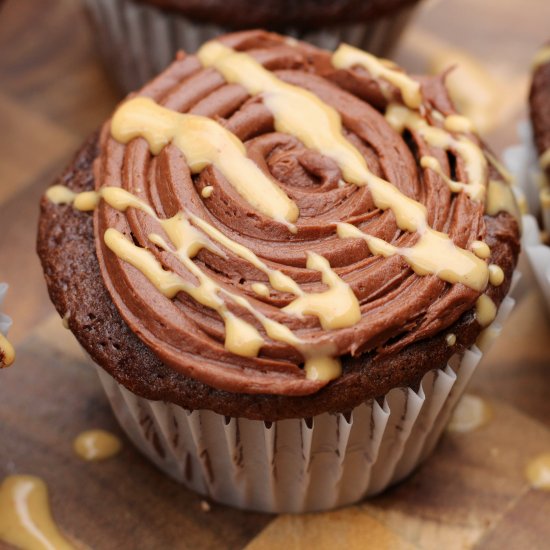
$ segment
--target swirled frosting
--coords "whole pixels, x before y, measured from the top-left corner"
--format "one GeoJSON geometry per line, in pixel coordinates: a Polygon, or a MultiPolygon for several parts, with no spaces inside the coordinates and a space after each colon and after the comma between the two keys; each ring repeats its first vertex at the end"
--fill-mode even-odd
{"type": "MultiPolygon", "coordinates": [[[[453,111],[441,79],[414,79],[394,65],[344,45],[333,54],[272,34],[256,31],[228,35],[206,45],[195,55],[181,55],[164,73],[122,104],[103,129],[95,169],[96,193],[67,197],[60,188],[50,190],[50,199],[95,211],[96,248],[103,280],[119,312],[131,329],[168,367],[215,388],[244,393],[309,395],[339,376],[348,359],[368,352],[385,355],[443,332],[474,307],[480,325],[490,323],[497,309],[490,296],[505,279],[499,265],[499,236],[486,243],[490,187],[499,186],[499,211],[513,209],[511,194],[468,123],[453,111]]],[[[515,232],[500,231],[503,240],[515,232]]]]}

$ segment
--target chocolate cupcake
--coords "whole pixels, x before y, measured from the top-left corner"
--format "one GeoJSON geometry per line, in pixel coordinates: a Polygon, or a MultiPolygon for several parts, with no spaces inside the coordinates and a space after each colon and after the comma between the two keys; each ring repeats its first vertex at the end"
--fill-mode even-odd
{"type": "Polygon", "coordinates": [[[549,245],[550,221],[550,42],[537,52],[532,63],[532,75],[529,96],[530,122],[524,121],[519,127],[519,136],[522,142],[509,148],[504,153],[505,162],[513,175],[524,197],[529,211],[534,215],[525,217],[523,239],[525,251],[537,280],[550,310],[550,251],[549,245]]]}
{"type": "Polygon", "coordinates": [[[267,28],[333,50],[339,43],[344,42],[366,49],[378,55],[388,55],[410,18],[419,0],[265,0],[258,2],[234,0],[85,0],[98,40],[98,44],[106,65],[121,88],[127,92],[138,88],[168,65],[179,49],[192,53],[204,42],[222,33],[242,29],[267,28]]]}
{"type": "Polygon", "coordinates": [[[345,44],[332,53],[261,30],[228,34],[204,45],[195,56],[180,54],[171,66],[121,105],[98,135],[93,135],[42,201],[37,246],[53,303],[94,361],[116,416],[136,445],[168,474],[215,500],[243,508],[277,512],[329,509],[356,501],[404,478],[429,454],[482,354],[475,341],[490,323],[493,336],[513,303],[507,296],[519,250],[514,196],[467,119],[454,112],[442,78],[413,79],[396,66],[345,44]]]}

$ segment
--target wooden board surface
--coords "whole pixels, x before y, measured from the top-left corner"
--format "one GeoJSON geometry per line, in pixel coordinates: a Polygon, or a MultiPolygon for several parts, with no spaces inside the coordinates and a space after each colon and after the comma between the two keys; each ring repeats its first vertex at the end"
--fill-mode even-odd
{"type": "MultiPolygon", "coordinates": [[[[519,302],[496,347],[491,350],[475,376],[469,391],[486,399],[493,411],[489,424],[468,434],[446,434],[432,459],[404,483],[372,501],[326,514],[278,517],[240,512],[213,504],[209,513],[201,509],[201,498],[164,477],[139,454],[119,432],[92,369],[49,304],[34,247],[38,200],[48,182],[56,175],[85,136],[107,116],[119,97],[108,81],[95,52],[91,33],[78,0],[42,0],[40,10],[32,0],[8,0],[0,9],[0,219],[0,279],[12,286],[4,307],[16,322],[11,333],[19,351],[16,365],[0,374],[0,479],[15,472],[42,476],[49,484],[53,512],[64,533],[81,548],[193,549],[208,548],[290,549],[469,548],[547,548],[550,543],[550,494],[530,489],[523,475],[526,462],[539,452],[550,451],[550,341],[550,319],[527,266],[522,263],[524,277],[516,294],[519,302]],[[72,452],[72,440],[82,430],[98,427],[109,429],[124,438],[124,451],[114,459],[98,464],[81,462],[72,452]]],[[[498,150],[515,141],[515,124],[525,113],[528,60],[546,37],[550,6],[545,0],[443,0],[426,2],[395,55],[410,70],[422,71],[434,64],[435,53],[475,55],[499,102],[488,128],[488,141],[498,150]]]]}

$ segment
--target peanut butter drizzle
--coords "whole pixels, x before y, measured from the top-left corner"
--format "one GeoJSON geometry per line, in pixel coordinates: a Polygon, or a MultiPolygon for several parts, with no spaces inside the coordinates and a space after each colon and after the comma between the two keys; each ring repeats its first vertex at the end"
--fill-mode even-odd
{"type": "Polygon", "coordinates": [[[542,170],[545,170],[550,167],[550,149],[547,149],[539,158],[539,164],[542,170]]]}
{"type": "Polygon", "coordinates": [[[40,478],[26,475],[14,475],[5,478],[0,487],[0,540],[23,550],[73,550],[74,546],[63,536],[54,522],[49,507],[47,486],[40,478]]]}
{"type": "Polygon", "coordinates": [[[511,214],[519,223],[522,218],[511,187],[507,183],[497,180],[490,180],[489,182],[485,207],[485,212],[491,216],[495,216],[500,212],[505,212],[511,214]]]}
{"type": "Polygon", "coordinates": [[[538,51],[535,56],[532,62],[532,70],[534,71],[539,67],[549,62],[550,62],[550,46],[545,46],[538,51]]]}
{"type": "Polygon", "coordinates": [[[62,185],[54,185],[47,190],[46,197],[52,202],[56,204],[71,204],[76,209],[82,211],[90,211],[95,209],[99,201],[99,195],[93,191],[87,191],[79,193],[74,192],[62,185]]]}
{"type": "Polygon", "coordinates": [[[482,201],[485,195],[485,186],[480,182],[468,184],[453,180],[444,173],[439,162],[435,157],[429,156],[422,156],[420,160],[420,164],[422,168],[429,169],[438,174],[447,184],[453,193],[465,192],[471,199],[477,202],[482,201]]]}
{"type": "Polygon", "coordinates": [[[0,368],[7,367],[14,363],[15,357],[15,351],[13,346],[9,340],[0,332],[0,368]]]}
{"type": "Polygon", "coordinates": [[[433,274],[445,281],[452,283],[459,282],[477,291],[481,291],[486,287],[489,275],[486,264],[472,253],[456,247],[446,234],[434,231],[425,232],[416,244],[411,247],[396,247],[379,238],[364,233],[355,226],[345,223],[340,223],[336,225],[339,238],[359,238],[365,240],[372,254],[386,256],[400,255],[418,275],[433,274]]]}
{"type": "Polygon", "coordinates": [[[482,259],[486,259],[490,257],[491,253],[490,247],[486,243],[482,241],[477,240],[473,241],[470,247],[473,253],[478,257],[482,259]]]}
{"type": "Polygon", "coordinates": [[[104,430],[96,429],[86,431],[79,434],[75,439],[73,443],[73,448],[76,454],[81,458],[87,461],[100,461],[114,456],[119,453],[122,448],[121,440],[114,435],[104,430]]]}
{"type": "Polygon", "coordinates": [[[448,333],[445,338],[447,345],[451,347],[455,345],[457,340],[456,335],[453,333],[448,333]]]}
{"type": "Polygon", "coordinates": [[[398,104],[390,104],[386,111],[386,120],[398,133],[402,133],[405,129],[416,132],[430,145],[447,150],[454,150],[459,154],[465,163],[465,167],[469,182],[463,185],[475,187],[474,195],[478,201],[483,199],[484,192],[479,190],[479,186],[485,187],[485,183],[487,172],[487,161],[480,147],[465,136],[456,137],[444,129],[432,126],[418,113],[398,104]]]}
{"type": "Polygon", "coordinates": [[[472,431],[488,423],[492,417],[492,411],[488,403],[479,397],[471,394],[465,394],[457,404],[447,428],[448,431],[453,432],[463,433],[472,431]]]}
{"type": "Polygon", "coordinates": [[[397,69],[395,64],[390,61],[380,59],[364,51],[346,44],[341,44],[337,49],[332,56],[332,62],[333,66],[339,69],[348,69],[354,66],[360,66],[366,69],[370,73],[373,78],[381,78],[399,89],[404,103],[413,110],[419,108],[422,102],[421,89],[420,84],[405,73],[397,69]]]}
{"type": "MultiPolygon", "coordinates": [[[[453,283],[460,282],[477,290],[484,290],[488,280],[487,266],[472,254],[457,247],[446,235],[436,232],[428,226],[426,210],[423,205],[400,192],[395,186],[370,172],[363,156],[343,135],[340,114],[309,91],[283,82],[247,54],[236,52],[217,42],[209,42],[202,47],[197,54],[203,65],[217,69],[228,82],[243,85],[251,95],[263,94],[263,102],[273,115],[276,129],[295,136],[309,148],[317,151],[337,162],[346,181],[359,186],[368,185],[377,207],[383,210],[391,209],[400,228],[412,232],[418,231],[422,237],[413,252],[400,251],[400,255],[406,256],[419,274],[443,274],[446,280],[453,283]],[[446,255],[430,253],[430,247],[434,245],[446,255]]],[[[474,182],[483,182],[486,170],[486,161],[477,145],[463,137],[456,139],[443,130],[430,127],[421,117],[403,106],[404,111],[396,111],[401,107],[394,106],[393,120],[398,117],[400,126],[409,124],[428,134],[426,139],[436,145],[456,148],[465,158],[470,179],[474,182]]],[[[375,254],[389,255],[397,253],[397,249],[386,242],[369,238],[375,254]]]]}
{"type": "Polygon", "coordinates": [[[100,191],[102,198],[113,208],[123,211],[130,207],[138,208],[156,219],[165,231],[175,249],[171,248],[161,235],[154,234],[148,235],[151,242],[176,255],[186,269],[199,280],[198,286],[189,283],[175,273],[165,270],[151,252],[135,245],[121,233],[112,228],[107,229],[104,236],[105,243],[118,257],[140,270],[158,290],[168,298],[172,298],[180,291],[185,292],[198,302],[216,311],[225,323],[225,348],[239,356],[256,357],[265,341],[254,326],[233,314],[227,307],[224,296],[247,310],[262,326],[270,338],[292,345],[304,356],[306,377],[333,376],[340,372],[340,361],[329,356],[334,350],[325,346],[312,346],[298,337],[286,326],[268,318],[253,307],[248,300],[223,288],[202,272],[192,259],[203,247],[223,256],[224,252],[213,243],[210,237],[266,273],[273,288],[298,295],[297,299],[286,307],[289,313],[297,315],[309,314],[317,315],[323,328],[339,328],[355,324],[360,318],[359,306],[353,291],[330,268],[324,258],[316,255],[312,260],[308,259],[308,266],[321,272],[331,288],[326,292],[305,294],[292,279],[279,271],[270,269],[249,249],[231,240],[206,222],[191,214],[180,213],[172,218],[160,220],[148,205],[130,193],[120,188],[106,187],[100,191]]]}
{"type": "Polygon", "coordinates": [[[179,113],[161,106],[145,96],[127,100],[115,113],[111,123],[111,133],[116,140],[122,143],[127,143],[137,137],[142,137],[148,142],[151,152],[156,155],[170,142],[182,152],[192,173],[199,173],[208,165],[215,166],[244,199],[252,206],[267,216],[286,225],[291,229],[299,214],[297,206],[276,183],[266,176],[254,162],[247,157],[244,145],[237,137],[213,120],[206,117],[179,113]]]}
{"type": "Polygon", "coordinates": [[[505,276],[503,270],[499,266],[494,264],[490,264],[488,270],[489,268],[489,281],[491,285],[496,286],[500,286],[504,281],[505,276]]]}
{"type": "Polygon", "coordinates": [[[497,309],[495,304],[491,298],[487,294],[483,294],[476,300],[476,307],[475,311],[476,319],[481,326],[484,327],[488,326],[496,317],[497,309]]]}
{"type": "Polygon", "coordinates": [[[467,117],[460,115],[454,114],[448,116],[444,118],[444,128],[450,132],[463,133],[473,132],[475,130],[473,122],[467,117]]]}
{"type": "Polygon", "coordinates": [[[526,466],[525,473],[527,479],[533,488],[548,491],[550,491],[550,453],[546,452],[539,455],[532,459],[526,466]]]}

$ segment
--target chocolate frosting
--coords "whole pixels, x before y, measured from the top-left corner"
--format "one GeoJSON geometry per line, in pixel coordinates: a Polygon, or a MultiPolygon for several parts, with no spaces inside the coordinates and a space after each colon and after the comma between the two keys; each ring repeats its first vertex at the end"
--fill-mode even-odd
{"type": "MultiPolygon", "coordinates": [[[[295,137],[275,131],[272,115],[259,97],[250,97],[242,85],[228,84],[215,69],[203,68],[195,56],[181,55],[165,72],[138,92],[175,111],[212,117],[244,142],[249,156],[298,204],[300,214],[295,235],[284,225],[252,208],[212,165],[193,176],[182,153],[170,143],[157,156],[152,155],[145,140],[138,138],[123,146],[110,135],[110,120],[103,127],[95,170],[96,190],[106,185],[124,188],[151,205],[161,220],[186,209],[255,253],[270,267],[291,276],[307,293],[325,290],[320,273],[306,268],[306,251],[313,251],[326,258],[343,281],[350,285],[360,304],[361,320],[353,326],[336,330],[324,330],[315,316],[297,317],[280,311],[294,296],[271,289],[268,297],[259,296],[251,287],[256,282],[268,283],[266,275],[228,250],[224,257],[203,248],[194,259],[199,268],[222,287],[246,298],[259,312],[290,327],[295,334],[312,342],[329,343],[343,360],[343,377],[366,352],[372,358],[395,355],[410,346],[442,334],[473,309],[480,293],[460,284],[450,284],[433,275],[418,276],[399,255],[386,258],[371,255],[365,241],[336,237],[336,222],[349,222],[369,234],[401,247],[413,245],[418,236],[398,229],[393,212],[376,209],[368,186],[338,185],[343,175],[334,161],[304,147],[295,137]],[[215,190],[207,199],[200,192],[209,185],[215,190]]],[[[227,35],[219,40],[226,45],[249,54],[285,82],[308,89],[340,113],[348,140],[360,150],[372,171],[427,207],[429,226],[450,236],[456,245],[466,249],[475,240],[485,240],[492,247],[491,261],[503,267],[507,279],[503,287],[488,287],[485,293],[499,303],[508,287],[518,248],[517,224],[508,214],[493,218],[484,215],[484,203],[472,201],[465,193],[452,194],[446,182],[437,173],[419,168],[419,156],[429,155],[438,159],[445,174],[467,182],[463,158],[429,145],[418,132],[397,133],[386,121],[382,113],[389,99],[400,100],[398,89],[382,85],[361,68],[337,70],[331,65],[329,53],[301,43],[287,43],[283,37],[258,31],[227,35]]],[[[172,255],[150,242],[148,235],[159,231],[155,220],[132,207],[122,214],[102,201],[94,214],[96,250],[104,284],[126,324],[168,368],[214,388],[238,393],[295,396],[316,394],[328,381],[306,379],[302,366],[304,358],[293,347],[266,337],[258,357],[241,357],[224,349],[224,326],[217,314],[181,292],[171,301],[160,295],[141,273],[107,249],[102,236],[111,227],[132,238],[135,244],[150,251],[164,267],[192,283],[197,282],[172,255]]],[[[445,116],[454,112],[441,78],[422,79],[424,101],[445,116]]],[[[262,331],[255,319],[239,306],[229,302],[228,309],[262,331]]],[[[500,178],[491,166],[490,177],[500,178]]]]}

